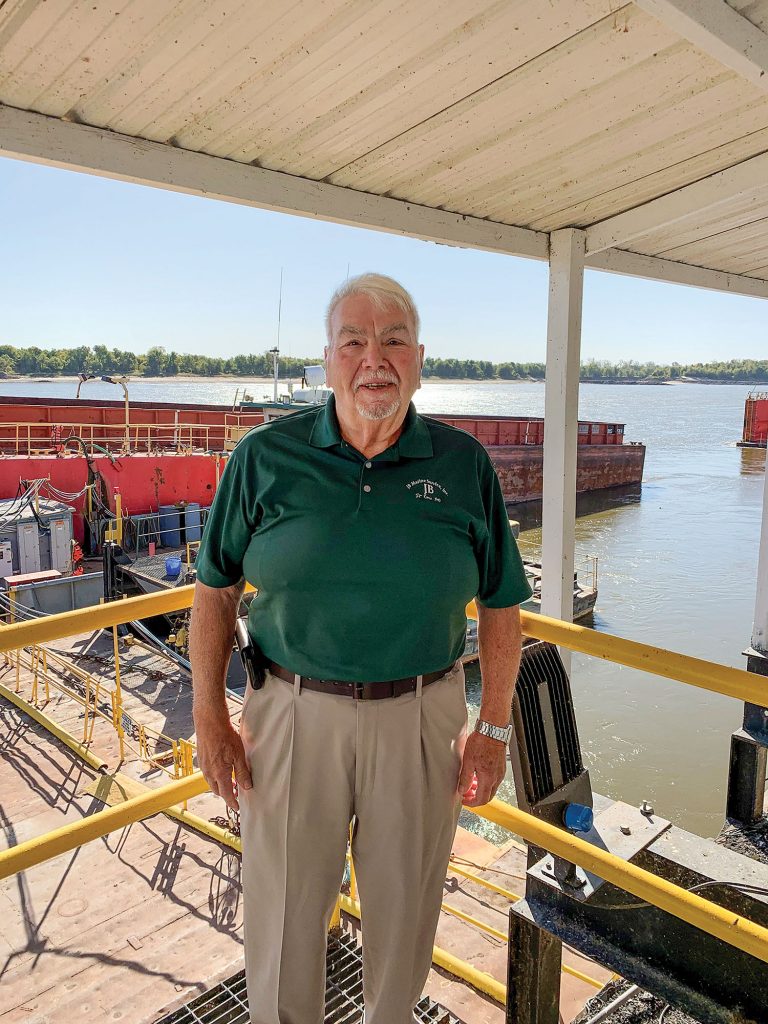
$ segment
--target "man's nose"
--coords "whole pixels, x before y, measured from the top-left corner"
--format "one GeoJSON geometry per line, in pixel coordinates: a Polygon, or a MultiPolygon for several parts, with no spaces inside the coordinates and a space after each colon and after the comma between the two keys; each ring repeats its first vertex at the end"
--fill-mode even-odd
{"type": "Polygon", "coordinates": [[[383,343],[377,340],[371,340],[365,348],[365,365],[371,368],[378,369],[388,366],[386,348],[383,343]]]}

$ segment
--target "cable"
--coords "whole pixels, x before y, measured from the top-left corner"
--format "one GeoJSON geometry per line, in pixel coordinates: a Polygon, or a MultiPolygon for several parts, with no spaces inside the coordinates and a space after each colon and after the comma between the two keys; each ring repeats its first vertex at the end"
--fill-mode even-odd
{"type": "Polygon", "coordinates": [[[631,985],[628,989],[621,993],[614,999],[600,1009],[595,1016],[590,1018],[589,1024],[597,1024],[611,1014],[613,1010],[627,1002],[638,990],[638,985],[631,985]]]}
{"type": "Polygon", "coordinates": [[[451,855],[450,862],[458,865],[469,866],[479,870],[491,872],[509,877],[519,881],[524,881],[524,876],[488,865],[482,865],[465,858],[451,855]]]}
{"type": "MultiPolygon", "coordinates": [[[[753,885],[749,883],[716,880],[712,880],[685,888],[689,892],[697,892],[707,888],[720,887],[730,888],[738,893],[746,895],[756,895],[768,897],[768,888],[753,885]]],[[[646,901],[640,901],[626,904],[594,904],[595,909],[608,910],[629,910],[656,906],[646,901]]]]}
{"type": "Polygon", "coordinates": [[[90,486],[89,484],[86,484],[80,491],[71,493],[63,491],[56,487],[48,481],[46,481],[44,487],[53,496],[57,497],[62,500],[70,502],[76,500],[87,492],[90,486]]]}

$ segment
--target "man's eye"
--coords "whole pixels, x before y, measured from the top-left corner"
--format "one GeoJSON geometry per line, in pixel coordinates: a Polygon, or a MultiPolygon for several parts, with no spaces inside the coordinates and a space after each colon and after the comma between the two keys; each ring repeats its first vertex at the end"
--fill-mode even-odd
{"type": "Polygon", "coordinates": [[[400,345],[405,343],[401,340],[403,339],[395,338],[392,338],[388,339],[387,344],[394,345],[400,345]]]}

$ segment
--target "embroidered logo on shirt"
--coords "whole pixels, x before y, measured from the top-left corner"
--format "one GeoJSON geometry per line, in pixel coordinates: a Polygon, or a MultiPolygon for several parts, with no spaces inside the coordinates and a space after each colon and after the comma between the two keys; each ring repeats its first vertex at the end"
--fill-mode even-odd
{"type": "Polygon", "coordinates": [[[448,496],[448,492],[438,482],[431,480],[422,478],[410,482],[406,484],[406,488],[413,493],[417,499],[438,502],[442,502],[443,498],[448,496]]]}

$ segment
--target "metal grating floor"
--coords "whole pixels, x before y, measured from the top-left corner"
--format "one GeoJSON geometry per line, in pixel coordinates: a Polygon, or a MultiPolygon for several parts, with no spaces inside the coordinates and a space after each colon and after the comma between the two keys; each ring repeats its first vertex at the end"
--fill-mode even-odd
{"type": "MultiPolygon", "coordinates": [[[[352,937],[343,934],[337,938],[329,935],[327,964],[325,1024],[360,1024],[363,1015],[362,964],[361,952],[352,937]]],[[[160,1020],[155,1024],[249,1024],[245,978],[243,970],[160,1020]]],[[[425,996],[417,1005],[414,1018],[421,1024],[462,1024],[452,1013],[425,996]]]]}
{"type": "Polygon", "coordinates": [[[185,585],[185,576],[189,566],[185,563],[186,552],[185,548],[172,549],[168,548],[154,555],[138,555],[131,564],[121,567],[127,575],[136,575],[158,584],[167,589],[172,589],[185,585]],[[177,556],[182,560],[181,572],[175,577],[170,577],[166,575],[165,563],[166,557],[177,556]]]}

